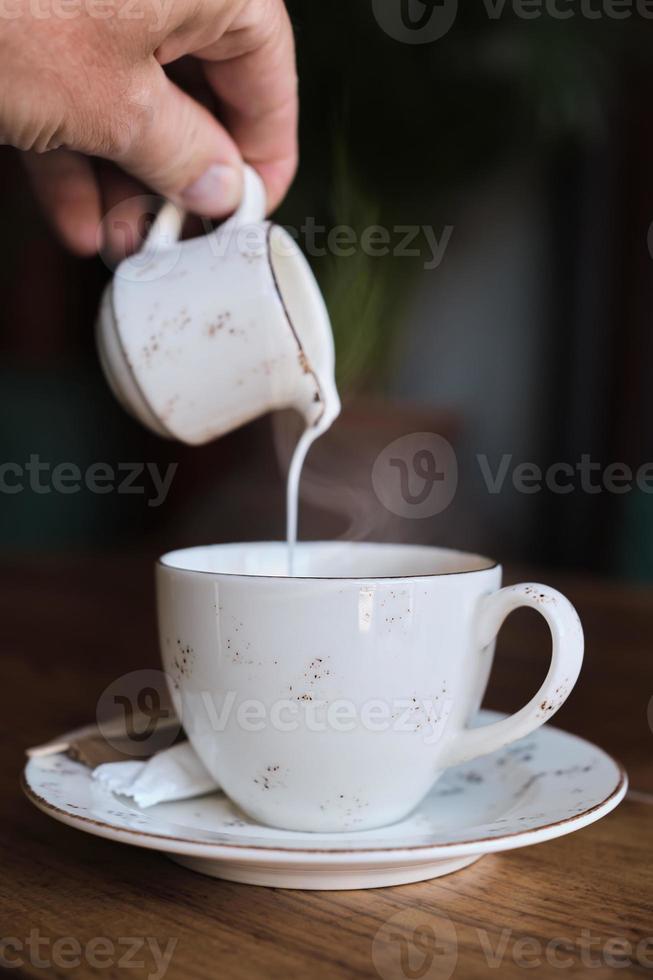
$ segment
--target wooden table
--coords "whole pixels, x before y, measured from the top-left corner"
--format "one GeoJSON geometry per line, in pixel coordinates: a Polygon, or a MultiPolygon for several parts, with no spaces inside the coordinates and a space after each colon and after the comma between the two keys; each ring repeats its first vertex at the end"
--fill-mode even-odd
{"type": "MultiPolygon", "coordinates": [[[[18,783],[25,748],[91,719],[99,693],[121,672],[157,664],[150,559],[123,557],[5,561],[0,572],[3,716],[1,748],[4,785],[0,806],[0,938],[5,940],[4,954],[20,976],[216,978],[379,978],[386,980],[497,977],[588,975],[594,978],[653,975],[653,808],[652,733],[646,716],[652,692],[653,590],[547,575],[545,580],[563,589],[576,604],[586,627],[588,657],[578,686],[556,718],[556,724],[595,740],[620,758],[629,770],[632,791],[628,799],[607,818],[573,835],[522,850],[487,857],[454,875],[414,885],[353,892],[298,892],[232,884],[192,874],[159,855],[84,835],[46,818],[22,797],[18,783]]],[[[533,691],[546,666],[547,640],[542,622],[530,612],[517,612],[503,631],[487,704],[492,707],[513,710],[533,691]]]]}

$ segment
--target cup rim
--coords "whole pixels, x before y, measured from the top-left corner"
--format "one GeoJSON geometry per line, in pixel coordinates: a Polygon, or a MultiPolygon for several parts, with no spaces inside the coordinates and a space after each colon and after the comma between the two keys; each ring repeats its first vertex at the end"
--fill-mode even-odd
{"type": "Polygon", "coordinates": [[[243,547],[257,548],[275,546],[287,547],[286,540],[277,540],[233,542],[220,542],[208,545],[199,545],[169,550],[157,558],[155,564],[156,568],[188,574],[237,579],[276,582],[358,582],[367,584],[371,582],[416,581],[470,575],[491,571],[501,567],[499,562],[478,553],[432,545],[392,542],[374,542],[307,540],[295,542],[294,549],[299,550],[308,547],[335,545],[363,546],[372,550],[376,548],[405,549],[415,549],[475,560],[478,567],[400,575],[274,575],[249,572],[234,572],[184,567],[169,561],[175,556],[194,551],[243,547]]]}

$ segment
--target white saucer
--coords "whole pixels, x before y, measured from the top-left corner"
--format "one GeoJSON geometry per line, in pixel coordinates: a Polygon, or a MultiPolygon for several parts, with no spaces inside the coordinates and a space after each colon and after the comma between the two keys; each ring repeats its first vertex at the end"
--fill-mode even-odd
{"type": "MultiPolygon", "coordinates": [[[[102,837],[160,851],[195,871],[234,881],[285,888],[340,889],[377,887],[412,882],[440,876],[467,866],[484,854],[526,846],[573,832],[607,815],[625,796],[627,775],[617,762],[593,744],[548,725],[527,738],[489,756],[458,766],[445,773],[422,804],[404,821],[385,828],[340,834],[297,833],[268,828],[249,819],[221,793],[181,802],[160,804],[143,810],[92,780],[89,768],[60,754],[30,759],[24,771],[24,790],[31,801],[41,810],[64,823],[102,837]]],[[[478,722],[487,723],[502,717],[499,713],[482,711],[478,722]]]]}

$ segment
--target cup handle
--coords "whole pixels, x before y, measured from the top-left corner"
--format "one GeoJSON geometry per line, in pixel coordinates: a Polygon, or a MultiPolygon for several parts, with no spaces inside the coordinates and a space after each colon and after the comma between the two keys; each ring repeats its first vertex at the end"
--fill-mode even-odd
{"type": "Polygon", "coordinates": [[[582,627],[576,610],[562,594],[547,586],[534,583],[524,583],[503,588],[482,598],[478,614],[476,635],[481,656],[490,647],[507,616],[518,607],[534,608],[543,616],[549,627],[552,639],[552,655],[548,673],[540,689],[527,704],[511,716],[496,723],[475,728],[466,728],[451,735],[450,742],[444,749],[443,767],[455,765],[492,752],[533,732],[552,716],[565,701],[577,680],[583,660],[584,640],[582,627]]]}
{"type": "MultiPolygon", "coordinates": [[[[245,164],[243,170],[243,193],[240,204],[232,216],[219,227],[223,228],[227,225],[242,225],[258,223],[265,218],[267,203],[265,186],[260,176],[250,165],[245,164]]],[[[163,250],[172,246],[178,241],[186,214],[184,210],[171,201],[166,201],[158,212],[142,248],[148,252],[163,250]]]]}

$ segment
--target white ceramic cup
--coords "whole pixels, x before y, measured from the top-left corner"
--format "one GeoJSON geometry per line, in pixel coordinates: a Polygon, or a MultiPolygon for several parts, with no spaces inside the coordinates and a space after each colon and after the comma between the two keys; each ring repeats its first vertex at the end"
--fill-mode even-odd
{"type": "Polygon", "coordinates": [[[286,577],[286,543],[224,544],[170,552],[157,565],[158,618],[163,662],[175,703],[194,749],[229,797],[252,817],[265,824],[298,831],[338,831],[372,828],[401,820],[419,803],[445,768],[498,749],[538,728],[563,704],[578,677],[583,655],[583,631],[574,607],[559,592],[537,583],[501,587],[501,566],[477,555],[422,546],[339,542],[297,544],[295,577],[286,577]],[[479,728],[469,727],[483,698],[491,668],[496,634],[507,614],[521,605],[538,610],[548,623],[552,637],[552,662],[543,684],[527,705],[505,720],[479,728]]]}

